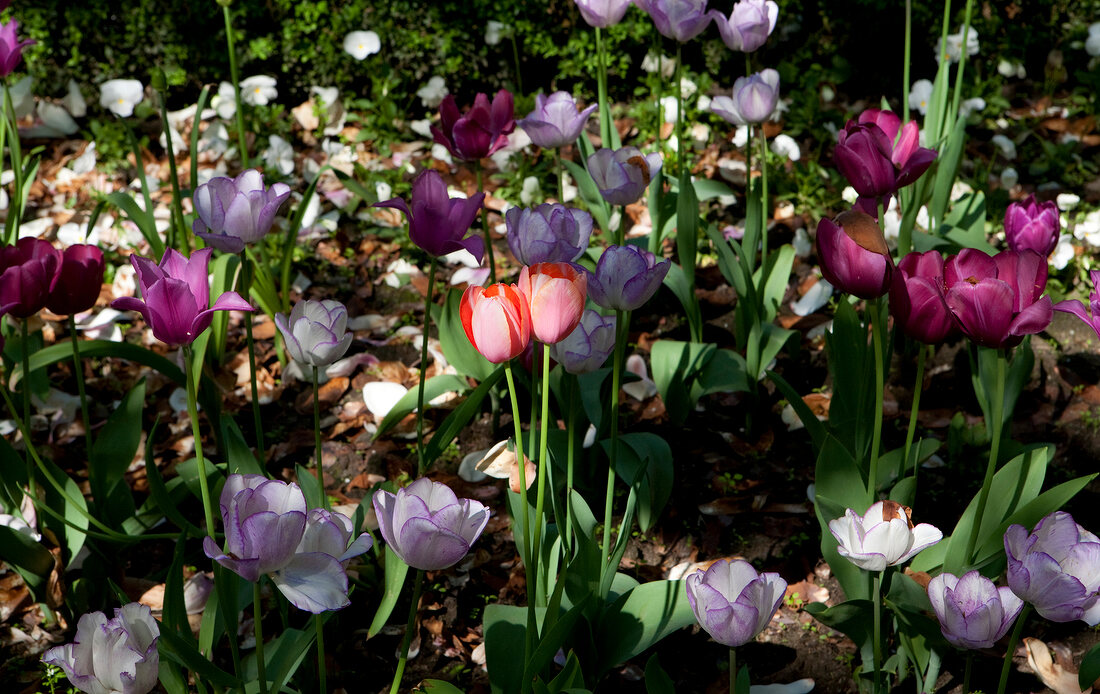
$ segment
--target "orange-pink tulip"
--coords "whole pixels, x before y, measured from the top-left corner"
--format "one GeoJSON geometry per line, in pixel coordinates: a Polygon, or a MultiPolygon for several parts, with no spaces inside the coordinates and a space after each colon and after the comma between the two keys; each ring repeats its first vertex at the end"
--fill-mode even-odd
{"type": "Polygon", "coordinates": [[[532,330],[537,340],[546,344],[555,344],[573,332],[579,323],[585,307],[587,284],[585,273],[572,264],[561,262],[546,262],[524,267],[519,277],[518,288],[527,300],[531,316],[532,330]]]}
{"type": "Polygon", "coordinates": [[[485,288],[478,286],[469,286],[463,294],[460,306],[460,318],[467,336],[471,343],[485,358],[494,363],[500,363],[520,355],[531,341],[531,317],[527,301],[515,285],[498,283],[485,288]]]}

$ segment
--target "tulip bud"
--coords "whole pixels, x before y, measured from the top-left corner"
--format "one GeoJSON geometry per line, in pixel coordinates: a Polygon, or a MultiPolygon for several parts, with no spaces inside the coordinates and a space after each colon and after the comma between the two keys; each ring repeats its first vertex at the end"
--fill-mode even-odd
{"type": "Polygon", "coordinates": [[[588,373],[600,368],[614,349],[616,338],[616,321],[614,316],[604,317],[594,310],[586,309],[577,328],[564,339],[551,346],[551,357],[562,365],[567,372],[574,374],[588,373]]]}
{"type": "Polygon", "coordinates": [[[732,97],[718,96],[711,100],[711,110],[733,125],[742,125],[765,122],[774,110],[779,96],[779,73],[773,69],[766,69],[761,72],[737,79],[733,85],[732,97]]]}
{"type": "Polygon", "coordinates": [[[284,340],[289,356],[300,364],[313,367],[327,366],[339,359],[346,353],[353,339],[353,334],[346,329],[348,315],[346,307],[340,302],[333,300],[314,301],[306,300],[297,303],[289,315],[277,313],[274,320],[284,340]]]}
{"type": "Polygon", "coordinates": [[[498,283],[485,288],[475,285],[467,287],[460,301],[460,319],[467,336],[471,343],[485,358],[494,363],[500,363],[511,359],[521,354],[531,340],[531,317],[528,303],[515,285],[498,283]]]}
{"type": "Polygon", "coordinates": [[[528,302],[531,318],[532,331],[536,339],[545,344],[557,343],[573,332],[580,321],[587,295],[585,272],[568,263],[558,262],[525,266],[521,271],[517,287],[528,302]]]}
{"type": "Polygon", "coordinates": [[[1021,203],[1012,203],[1007,208],[1004,221],[1004,228],[1006,240],[1010,249],[1014,251],[1032,250],[1045,258],[1053,251],[1058,242],[1060,231],[1060,222],[1057,206],[1054,201],[1038,202],[1033,194],[1021,203]]]}
{"type": "Polygon", "coordinates": [[[15,245],[0,248],[0,315],[7,314],[17,318],[26,318],[36,313],[44,307],[51,292],[58,282],[60,268],[62,263],[62,254],[47,241],[26,237],[17,241],[15,245]]]}
{"type": "Polygon", "coordinates": [[[668,259],[659,260],[651,253],[630,244],[622,246],[609,246],[598,260],[595,273],[589,273],[589,295],[596,304],[604,308],[630,311],[639,308],[655,294],[672,264],[668,259]]]}
{"type": "Polygon", "coordinates": [[[957,329],[954,319],[944,300],[943,259],[937,250],[923,253],[909,253],[902,260],[894,273],[890,293],[890,311],[899,327],[911,338],[927,344],[939,344],[957,329]]]}
{"type": "Polygon", "coordinates": [[[1054,622],[1084,621],[1090,626],[1100,625],[1100,539],[1075,522],[1070,514],[1058,510],[1043,518],[1030,534],[1024,526],[1011,524],[1004,536],[1004,545],[1008,559],[1008,585],[1019,598],[1032,604],[1041,616],[1054,622]]]}
{"type": "Polygon", "coordinates": [[[545,262],[572,262],[578,259],[588,247],[593,224],[591,215],[587,212],[559,204],[545,203],[533,208],[510,208],[505,215],[508,245],[514,255],[522,264],[529,265],[545,262]]]}
{"type": "Polygon", "coordinates": [[[124,692],[128,694],[146,694],[157,685],[160,658],[156,645],[161,633],[149,607],[138,603],[130,603],[115,611],[115,617],[109,620],[103,612],[87,613],[80,618],[74,643],[52,648],[45,653],[43,662],[60,667],[74,686],[84,692],[124,692]]]}
{"type": "Polygon", "coordinates": [[[459,499],[447,485],[423,477],[394,493],[378,490],[372,500],[379,524],[379,530],[389,547],[408,565],[419,570],[441,570],[456,564],[466,555],[487,524],[490,514],[489,509],[479,502],[471,499],[459,499]]]}
{"type": "Polygon", "coordinates": [[[99,295],[104,276],[104,263],[102,251],[96,245],[76,244],[65,249],[57,282],[47,300],[46,305],[49,310],[60,315],[69,315],[79,313],[93,307],[99,295]]]}
{"type": "Polygon", "coordinates": [[[708,13],[712,18],[717,26],[723,42],[732,50],[748,53],[755,51],[764,45],[768,37],[775,28],[778,16],[778,5],[771,0],[743,0],[734,3],[731,13],[728,18],[717,10],[712,10],[708,13]]]}
{"type": "Polygon", "coordinates": [[[959,577],[949,573],[942,573],[932,579],[927,588],[928,596],[941,627],[941,631],[947,641],[958,648],[969,649],[990,648],[1005,635],[1023,608],[1023,601],[1007,587],[996,587],[994,583],[975,570],[959,577]]]}
{"type": "Polygon", "coordinates": [[[776,573],[759,573],[747,561],[723,559],[714,563],[705,572],[700,570],[688,576],[685,583],[689,603],[699,624],[718,642],[731,648],[740,646],[754,639],[771,620],[784,596],[788,583],[776,573]]]}
{"type": "Polygon", "coordinates": [[[884,295],[890,288],[894,266],[882,231],[875,219],[856,208],[840,214],[835,221],[823,219],[819,222],[817,233],[817,244],[823,276],[835,287],[845,292],[864,299],[872,299],[884,295]]]}
{"type": "Polygon", "coordinates": [[[910,509],[890,500],[874,503],[861,518],[853,509],[847,509],[845,515],[829,522],[828,527],[838,543],[837,552],[863,570],[877,572],[905,562],[924,549],[942,540],[942,531],[928,524],[912,525],[910,509]]]}

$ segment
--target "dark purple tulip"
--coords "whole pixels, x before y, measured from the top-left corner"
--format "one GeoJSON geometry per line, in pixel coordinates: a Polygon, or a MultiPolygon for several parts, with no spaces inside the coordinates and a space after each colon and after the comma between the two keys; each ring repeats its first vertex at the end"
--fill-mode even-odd
{"type": "Polygon", "coordinates": [[[131,310],[138,311],[152,330],[155,337],[168,345],[189,345],[211,324],[214,312],[224,310],[254,311],[253,307],[235,292],[225,292],[218,297],[213,306],[209,305],[208,265],[213,248],[197,250],[188,259],[169,247],[159,265],[133,254],[130,258],[135,270],[143,299],[124,297],[114,300],[110,306],[122,311],[131,310]]]}
{"type": "Polygon", "coordinates": [[[552,359],[560,363],[567,372],[574,374],[589,373],[601,367],[614,348],[616,339],[616,321],[614,316],[603,316],[593,309],[586,309],[577,328],[564,339],[550,346],[552,359]]]}
{"type": "Polygon", "coordinates": [[[773,69],[766,69],[761,72],[737,79],[734,84],[731,98],[723,95],[712,99],[711,110],[729,123],[736,125],[745,125],[751,123],[760,123],[766,120],[774,111],[779,95],[779,73],[773,69]]]}
{"type": "Polygon", "coordinates": [[[944,300],[943,259],[938,251],[928,251],[924,253],[909,253],[901,260],[893,277],[890,293],[890,311],[899,327],[911,338],[927,344],[939,344],[956,330],[955,321],[944,300]]]}
{"type": "Polygon", "coordinates": [[[584,20],[592,27],[605,28],[619,23],[633,0],[574,0],[584,20]]]}
{"type": "Polygon", "coordinates": [[[379,530],[389,547],[409,566],[421,570],[440,570],[454,565],[466,555],[487,524],[490,514],[489,509],[479,502],[471,499],[459,499],[447,485],[423,477],[393,494],[380,489],[375,493],[372,500],[379,524],[379,530]]]}
{"type": "Polygon", "coordinates": [[[638,309],[656,293],[672,263],[666,259],[658,260],[652,253],[630,244],[621,246],[613,245],[606,248],[597,263],[595,273],[588,273],[588,297],[603,308],[630,311],[638,309]]]}
{"type": "Polygon", "coordinates": [[[1054,622],[1084,621],[1092,627],[1100,623],[1100,539],[1076,523],[1070,514],[1058,510],[1042,519],[1030,534],[1022,525],[1011,525],[1005,533],[1004,544],[1008,560],[1008,584],[1014,594],[1033,605],[1041,616],[1054,622]]]}
{"type": "Polygon", "coordinates": [[[882,231],[873,218],[859,210],[853,209],[839,215],[836,220],[822,219],[817,227],[817,247],[823,275],[833,286],[842,291],[864,299],[872,299],[885,295],[890,288],[895,268],[882,231]]]}
{"type": "Polygon", "coordinates": [[[637,201],[661,167],[661,156],[657,153],[643,155],[641,151],[634,147],[626,146],[617,150],[601,149],[592,154],[587,161],[588,171],[604,199],[609,203],[615,205],[628,205],[637,201]]]}
{"type": "Polygon", "coordinates": [[[478,193],[468,198],[450,198],[441,175],[436,171],[429,169],[421,173],[413,183],[411,195],[411,206],[399,197],[376,203],[375,207],[386,207],[400,210],[408,217],[410,239],[418,246],[433,256],[439,257],[466,248],[480,263],[484,254],[484,240],[478,236],[464,237],[482,205],[485,193],[478,193]]]}
{"type": "Polygon", "coordinates": [[[762,47],[775,27],[778,15],[778,5],[771,0],[742,0],[734,3],[732,11],[728,18],[717,10],[711,10],[709,14],[718,28],[723,41],[732,51],[752,52],[762,47]]]}
{"type": "Polygon", "coordinates": [[[193,224],[193,232],[211,246],[225,252],[240,253],[246,245],[260,240],[269,232],[279,209],[291,192],[289,186],[283,183],[276,183],[265,189],[263,177],[258,170],[248,169],[233,179],[226,177],[216,177],[196,188],[193,197],[196,218],[193,224]]]}
{"type": "Polygon", "coordinates": [[[1048,257],[1057,245],[1060,232],[1060,222],[1058,209],[1055,201],[1037,202],[1033,193],[1021,203],[1012,203],[1007,207],[1004,223],[1005,236],[1010,249],[1015,251],[1032,250],[1044,257],[1048,257]]]}
{"type": "Polygon", "coordinates": [[[353,339],[353,334],[346,329],[348,316],[346,307],[337,300],[303,300],[296,304],[289,315],[277,313],[275,317],[276,326],[283,337],[289,356],[299,364],[318,367],[332,364],[346,353],[353,339]]]}
{"type": "Polygon", "coordinates": [[[47,299],[46,306],[51,312],[62,315],[76,314],[92,308],[98,298],[104,275],[104,266],[103,253],[97,246],[85,244],[75,244],[65,249],[57,282],[47,299]]]}
{"type": "Polygon", "coordinates": [[[547,97],[542,94],[536,95],[535,109],[525,118],[516,123],[525,131],[534,144],[545,149],[557,148],[575,141],[582,131],[591,113],[597,108],[596,103],[578,112],[576,103],[571,94],[564,91],[558,91],[547,97]]]}
{"type": "Polygon", "coordinates": [[[588,212],[558,204],[544,203],[532,208],[510,208],[505,215],[508,244],[514,256],[525,266],[545,262],[572,262],[578,259],[588,247],[593,225],[592,217],[588,212]]]}
{"type": "Polygon", "coordinates": [[[783,598],[788,583],[776,573],[758,573],[747,561],[723,559],[714,563],[705,572],[700,570],[686,577],[685,586],[689,603],[698,622],[718,643],[733,648],[753,640],[769,622],[783,598]]]}
{"type": "Polygon", "coordinates": [[[690,40],[698,35],[704,30],[711,20],[707,13],[707,0],[635,0],[635,4],[649,15],[660,33],[665,36],[676,40],[682,43],[690,40]]]}
{"type": "Polygon", "coordinates": [[[477,94],[472,108],[464,115],[460,114],[453,96],[448,94],[441,103],[439,109],[441,120],[440,127],[431,127],[434,141],[445,146],[454,157],[467,161],[477,161],[492,154],[507,144],[507,135],[513,131],[515,126],[513,97],[509,91],[501,89],[495,96],[491,104],[484,93],[477,94]]]}
{"type": "Polygon", "coordinates": [[[937,157],[937,151],[919,146],[919,127],[915,121],[909,121],[903,126],[899,117],[894,112],[877,109],[866,109],[859,117],[859,123],[874,123],[883,131],[891,144],[890,158],[896,169],[895,190],[905,187],[916,181],[931,165],[937,157]]]}
{"type": "Polygon", "coordinates": [[[0,315],[8,314],[17,318],[26,318],[36,313],[44,307],[51,291],[57,285],[63,254],[46,241],[27,237],[18,240],[15,245],[0,248],[0,315]]]}
{"type": "Polygon", "coordinates": [[[941,627],[941,632],[949,643],[961,649],[977,649],[990,648],[1005,635],[1023,608],[1023,601],[1007,587],[999,587],[975,570],[967,573],[960,578],[950,573],[942,573],[931,580],[927,589],[928,596],[941,627]]]}
{"type": "Polygon", "coordinates": [[[27,38],[20,42],[17,37],[18,21],[13,19],[6,23],[0,23],[0,77],[6,77],[12,73],[22,58],[22,49],[37,42],[27,38]]]}
{"type": "Polygon", "coordinates": [[[1100,270],[1091,270],[1090,275],[1093,285],[1090,295],[1088,308],[1079,300],[1064,300],[1055,305],[1054,310],[1073,314],[1083,321],[1100,337],[1100,270]]]}
{"type": "Polygon", "coordinates": [[[965,249],[945,262],[944,275],[946,290],[945,301],[955,317],[962,332],[977,344],[992,348],[1012,347],[1020,343],[1025,335],[1038,333],[1048,326],[1052,318],[1052,302],[1048,296],[1043,296],[1047,278],[1047,260],[1031,250],[1020,252],[1004,251],[993,257],[974,249],[965,249]]]}
{"type": "Polygon", "coordinates": [[[860,196],[871,198],[879,198],[892,194],[895,190],[896,177],[894,165],[891,159],[892,143],[882,129],[873,123],[859,123],[850,120],[843,130],[838,133],[838,142],[834,151],[834,162],[836,166],[860,196]]]}

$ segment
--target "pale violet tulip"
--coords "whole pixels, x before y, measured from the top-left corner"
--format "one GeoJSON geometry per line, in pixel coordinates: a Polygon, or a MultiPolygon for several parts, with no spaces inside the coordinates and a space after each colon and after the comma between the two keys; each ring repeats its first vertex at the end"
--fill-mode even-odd
{"type": "Polygon", "coordinates": [[[294,554],[288,563],[271,574],[272,581],[284,596],[298,608],[315,614],[349,605],[346,566],[351,559],[368,551],[372,544],[371,536],[364,532],[352,542],[353,529],[351,520],[343,514],[322,509],[311,509],[307,515],[305,528],[294,554]]]}
{"type": "Polygon", "coordinates": [[[595,103],[579,112],[576,102],[568,92],[559,91],[547,96],[540,94],[536,95],[535,109],[526,117],[517,121],[517,125],[524,130],[533,142],[544,149],[557,148],[574,142],[583,130],[589,116],[597,108],[595,103]]]}
{"type": "Polygon", "coordinates": [[[1023,608],[1023,601],[1007,587],[999,587],[975,570],[959,577],[949,573],[942,573],[932,579],[927,588],[928,596],[941,627],[941,632],[948,642],[959,648],[966,649],[990,648],[1005,635],[1023,608]]]}
{"type": "Polygon", "coordinates": [[[479,502],[471,499],[459,499],[447,485],[423,477],[408,486],[398,490],[396,494],[381,490],[374,493],[373,504],[379,523],[379,530],[389,547],[409,566],[421,570],[441,570],[454,565],[466,555],[487,524],[490,514],[489,509],[479,502]]]}
{"type": "Polygon", "coordinates": [[[1054,622],[1084,621],[1090,626],[1100,625],[1100,539],[1076,523],[1070,514],[1058,510],[1040,520],[1031,533],[1021,525],[1010,525],[1004,536],[1004,545],[1008,559],[1008,584],[1014,594],[1033,605],[1042,617],[1054,622]]]}
{"type": "Polygon", "coordinates": [[[257,75],[246,78],[240,82],[241,99],[244,103],[255,106],[261,106],[266,105],[277,97],[276,78],[265,75],[257,75]]]}
{"type": "Polygon", "coordinates": [[[636,6],[647,13],[660,33],[665,36],[676,40],[682,43],[691,40],[703,32],[711,21],[711,17],[707,13],[707,0],[634,0],[636,6]]]}
{"type": "Polygon", "coordinates": [[[258,170],[248,169],[233,179],[226,177],[217,177],[197,187],[193,195],[193,200],[196,216],[193,226],[194,233],[212,246],[224,252],[241,253],[246,245],[260,240],[269,232],[280,207],[290,195],[290,187],[283,183],[277,183],[265,188],[263,176],[258,170]]]}
{"type": "Polygon", "coordinates": [[[303,300],[296,304],[289,315],[277,313],[274,320],[284,340],[289,356],[301,365],[318,367],[327,366],[339,359],[346,353],[353,339],[353,334],[347,330],[347,308],[337,300],[303,300]]]}
{"type": "Polygon", "coordinates": [[[732,51],[752,52],[762,47],[775,27],[778,16],[778,6],[773,0],[742,0],[735,2],[729,18],[716,10],[711,10],[709,14],[717,26],[723,41],[732,51]]]}
{"type": "Polygon", "coordinates": [[[628,205],[638,200],[662,165],[660,154],[656,153],[645,155],[635,147],[626,146],[617,150],[601,149],[592,154],[587,160],[588,170],[602,197],[611,205],[628,205]]]}
{"type": "Polygon", "coordinates": [[[600,368],[612,352],[615,344],[616,321],[614,316],[603,316],[593,309],[585,310],[577,327],[564,339],[550,346],[551,357],[563,366],[566,371],[573,374],[588,373],[600,368]]]}
{"type": "Polygon", "coordinates": [[[101,84],[100,105],[120,117],[130,117],[133,113],[134,107],[143,100],[143,84],[137,80],[131,79],[112,79],[101,84]]]}
{"type": "Polygon", "coordinates": [[[614,245],[608,247],[600,257],[594,273],[588,273],[588,297],[602,308],[631,311],[638,309],[656,293],[671,265],[671,261],[658,258],[645,250],[630,244],[622,246],[614,245]]]}
{"type": "Polygon", "coordinates": [[[575,0],[577,7],[586,23],[593,27],[604,28],[617,24],[622,20],[627,10],[631,4],[631,0],[575,0]]]}
{"type": "Polygon", "coordinates": [[[685,585],[689,603],[699,624],[718,642],[731,648],[740,646],[754,639],[768,623],[776,611],[785,594],[787,582],[776,573],[758,573],[747,561],[726,559],[715,562],[705,571],[699,570],[685,578],[685,585]]]}
{"type": "Polygon", "coordinates": [[[905,562],[924,549],[942,540],[942,531],[929,524],[912,525],[909,515],[909,509],[891,501],[881,501],[872,505],[862,517],[852,509],[847,509],[845,515],[829,522],[829,529],[839,544],[837,552],[861,569],[872,572],[882,571],[888,566],[894,566],[905,562]]]}
{"type": "Polygon", "coordinates": [[[343,49],[354,58],[360,61],[371,55],[379,52],[381,48],[380,38],[377,33],[370,31],[364,31],[360,30],[348,33],[345,37],[343,43],[343,49]]]}
{"type": "Polygon", "coordinates": [[[62,669],[73,686],[88,694],[145,694],[155,687],[158,679],[159,659],[157,644],[160,634],[159,626],[149,607],[138,603],[130,603],[115,611],[115,616],[109,620],[103,612],[86,613],[79,619],[74,643],[48,649],[42,661],[62,669]]]}
{"type": "Polygon", "coordinates": [[[746,77],[738,78],[733,85],[732,97],[722,96],[714,97],[711,101],[711,111],[733,125],[740,125],[765,122],[775,109],[779,93],[779,72],[770,68],[746,77]]]}
{"type": "Polygon", "coordinates": [[[558,204],[544,203],[535,207],[527,208],[512,207],[505,214],[508,245],[514,256],[525,266],[545,262],[574,262],[587,250],[593,226],[592,217],[588,212],[558,204]]]}

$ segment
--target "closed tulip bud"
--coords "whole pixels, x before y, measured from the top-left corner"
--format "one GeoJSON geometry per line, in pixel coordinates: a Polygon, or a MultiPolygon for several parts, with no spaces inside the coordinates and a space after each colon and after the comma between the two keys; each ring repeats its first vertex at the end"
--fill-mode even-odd
{"type": "Polygon", "coordinates": [[[533,208],[510,208],[505,215],[508,245],[514,255],[522,264],[529,265],[545,262],[572,262],[578,259],[588,247],[593,224],[591,215],[587,212],[559,204],[545,203],[533,208]]]}
{"type": "Polygon", "coordinates": [[[762,47],[776,26],[778,14],[778,5],[771,0],[743,0],[734,3],[731,13],[728,18],[716,9],[708,12],[718,28],[723,42],[732,50],[748,53],[753,52],[762,47]]]}
{"type": "Polygon", "coordinates": [[[635,0],[635,4],[649,15],[660,33],[665,36],[684,43],[701,34],[711,20],[706,8],[707,0],[635,0]]]}
{"type": "Polygon", "coordinates": [[[1007,587],[999,587],[975,570],[967,573],[960,578],[950,573],[942,573],[931,580],[927,587],[928,596],[941,627],[941,632],[949,643],[961,649],[977,649],[990,648],[1005,635],[1023,608],[1023,601],[1007,587]]]}
{"type": "Polygon", "coordinates": [[[52,290],[56,287],[62,262],[62,254],[47,241],[27,237],[17,240],[15,245],[0,248],[0,315],[8,314],[17,318],[26,318],[36,313],[44,307],[52,290]]]}
{"type": "Polygon", "coordinates": [[[193,224],[193,232],[213,247],[225,252],[240,253],[246,245],[260,240],[269,232],[280,207],[290,195],[290,187],[283,183],[277,183],[265,188],[263,176],[258,170],[248,169],[233,179],[226,177],[216,177],[195,189],[193,196],[196,218],[193,224]]]}
{"type": "Polygon", "coordinates": [[[574,0],[583,18],[591,27],[604,28],[620,23],[633,0],[574,0]]]}
{"type": "Polygon", "coordinates": [[[699,624],[718,642],[731,648],[740,646],[754,639],[771,620],[784,596],[788,583],[776,573],[758,573],[747,561],[723,559],[714,563],[705,572],[701,570],[687,576],[685,583],[689,603],[699,624]]]}
{"type": "Polygon", "coordinates": [[[1011,525],[1005,533],[1004,544],[1008,560],[1008,584],[1014,594],[1033,605],[1041,616],[1054,622],[1084,621],[1090,626],[1100,625],[1100,539],[1076,523],[1070,514],[1058,510],[1042,519],[1030,534],[1022,525],[1011,525]]]}
{"type": "Polygon", "coordinates": [[[1046,259],[1033,251],[1004,251],[992,257],[976,249],[965,249],[945,262],[944,275],[946,288],[945,300],[963,333],[977,344],[998,349],[1018,345],[1026,335],[1038,333],[1048,327],[1053,315],[1053,306],[1049,296],[1044,296],[1048,270],[1046,259]]]}
{"type": "Polygon", "coordinates": [[[274,320],[284,340],[289,356],[300,364],[307,366],[327,366],[339,359],[346,353],[353,339],[352,333],[347,330],[347,309],[341,302],[333,300],[314,301],[306,300],[297,303],[289,315],[277,313],[274,320]]]}
{"type": "Polygon", "coordinates": [[[872,505],[862,517],[852,509],[847,509],[845,515],[829,522],[828,527],[838,544],[837,552],[862,570],[874,572],[882,571],[888,566],[895,566],[909,560],[922,550],[942,540],[942,531],[928,524],[913,525],[910,519],[910,509],[892,501],[881,501],[872,505]]]}
{"type": "Polygon", "coordinates": [[[75,244],[65,249],[57,282],[47,299],[46,307],[54,313],[64,315],[76,314],[92,308],[98,298],[104,275],[104,263],[102,251],[95,245],[75,244]]]}
{"type": "Polygon", "coordinates": [[[517,124],[527,133],[533,143],[545,149],[557,148],[574,142],[582,132],[589,116],[597,108],[594,104],[579,112],[575,101],[569,92],[559,91],[547,97],[540,93],[536,97],[535,109],[526,118],[519,120],[517,124]]]}
{"type": "Polygon", "coordinates": [[[494,363],[507,361],[523,353],[531,340],[531,317],[528,303],[516,285],[498,283],[485,288],[475,285],[467,287],[460,301],[460,319],[467,336],[471,343],[485,358],[494,363]]]}
{"type": "Polygon", "coordinates": [[[595,303],[603,308],[630,311],[638,309],[656,293],[672,263],[666,259],[659,260],[647,251],[632,245],[617,246],[613,245],[607,248],[598,260],[595,273],[588,273],[589,281],[588,289],[589,295],[595,303]]]}
{"type": "Polygon", "coordinates": [[[644,156],[638,148],[627,146],[617,150],[601,149],[592,154],[587,160],[588,170],[603,198],[609,203],[615,205],[628,205],[637,201],[661,167],[661,157],[657,152],[644,156]]]}
{"type": "Polygon", "coordinates": [[[459,499],[447,485],[423,477],[394,494],[380,489],[375,493],[372,500],[379,524],[379,530],[389,547],[409,566],[421,570],[441,570],[456,564],[469,552],[471,546],[483,531],[490,517],[490,510],[479,502],[471,499],[459,499]]]}
{"type": "Polygon", "coordinates": [[[531,318],[532,332],[536,340],[549,345],[557,343],[573,332],[579,323],[584,309],[587,293],[585,271],[568,263],[560,262],[544,262],[522,268],[518,282],[518,288],[528,302],[531,318]]]}
{"type": "Polygon", "coordinates": [[[890,289],[890,311],[899,327],[911,338],[927,344],[939,344],[957,330],[954,319],[944,300],[943,259],[938,251],[928,251],[924,253],[909,253],[902,259],[893,275],[892,285],[890,289]]]}
{"type": "Polygon", "coordinates": [[[616,337],[616,321],[614,316],[605,317],[590,308],[584,311],[577,328],[565,338],[550,347],[552,358],[563,366],[566,371],[573,374],[588,373],[600,368],[614,349],[616,337]]]}
{"type": "Polygon", "coordinates": [[[115,611],[115,616],[109,620],[103,612],[85,613],[78,622],[76,636],[73,643],[48,649],[43,658],[43,662],[60,667],[74,687],[89,694],[145,694],[153,689],[158,682],[159,658],[157,643],[160,635],[159,626],[149,607],[138,603],[130,603],[115,611]]]}
{"type": "Polygon", "coordinates": [[[734,85],[732,98],[724,96],[715,97],[711,102],[711,110],[733,125],[742,125],[765,122],[774,110],[779,96],[779,73],[773,69],[766,69],[759,73],[737,79],[734,85]]]}
{"type": "Polygon", "coordinates": [[[513,95],[506,90],[500,89],[491,103],[484,93],[477,94],[473,105],[466,114],[460,114],[453,96],[447,95],[440,104],[440,127],[431,127],[434,141],[445,146],[452,156],[465,161],[476,161],[489,156],[506,145],[508,140],[507,135],[513,132],[515,125],[513,95]]]}
{"type": "Polygon", "coordinates": [[[1054,201],[1038,202],[1032,194],[1021,203],[1012,203],[1007,208],[1004,221],[1005,236],[1010,249],[1014,251],[1032,250],[1045,258],[1057,247],[1060,231],[1060,223],[1057,205],[1054,201]]]}
{"type": "Polygon", "coordinates": [[[822,219],[817,227],[817,246],[823,275],[835,288],[864,299],[872,299],[882,296],[890,289],[894,267],[882,230],[872,217],[854,208],[839,215],[836,220],[822,219]]]}

